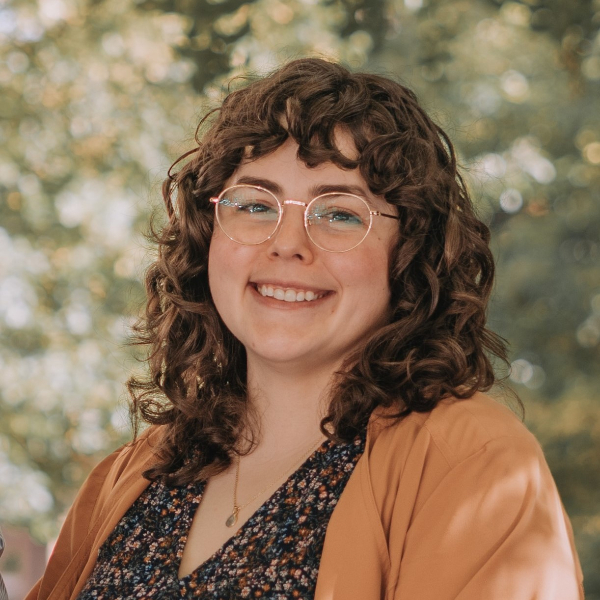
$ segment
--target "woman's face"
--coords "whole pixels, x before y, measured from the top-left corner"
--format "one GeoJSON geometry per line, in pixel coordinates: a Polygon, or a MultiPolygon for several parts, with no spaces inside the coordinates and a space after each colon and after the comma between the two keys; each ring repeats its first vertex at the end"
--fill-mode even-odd
{"type": "MultiPolygon", "coordinates": [[[[249,366],[255,361],[297,369],[336,369],[347,355],[365,338],[387,321],[390,295],[388,273],[390,250],[396,240],[397,220],[374,216],[373,227],[363,242],[352,250],[342,253],[327,252],[314,245],[308,237],[303,222],[303,206],[287,204],[278,233],[262,244],[247,247],[230,240],[215,223],[209,256],[209,285],[214,302],[222,319],[232,333],[246,348],[249,366]],[[296,294],[302,291],[305,298],[315,296],[313,300],[290,301],[296,294]],[[269,288],[284,300],[261,294],[269,288]]],[[[289,140],[276,151],[258,160],[243,162],[225,186],[262,180],[264,187],[275,189],[280,201],[291,199],[308,202],[316,195],[314,190],[320,186],[353,186],[377,210],[395,214],[395,210],[381,198],[373,197],[358,170],[346,171],[329,162],[311,169],[296,158],[297,144],[289,140]]],[[[349,155],[354,151],[350,138],[340,135],[337,147],[349,155]]]]}

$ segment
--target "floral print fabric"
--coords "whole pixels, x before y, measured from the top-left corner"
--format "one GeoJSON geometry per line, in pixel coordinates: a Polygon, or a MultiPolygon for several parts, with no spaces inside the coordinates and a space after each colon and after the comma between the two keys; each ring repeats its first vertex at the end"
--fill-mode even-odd
{"type": "Polygon", "coordinates": [[[193,572],[182,579],[178,578],[178,569],[194,514],[201,501],[205,482],[200,482],[180,487],[168,487],[161,481],[154,481],[130,508],[100,549],[97,562],[93,572],[79,596],[79,600],[127,598],[151,598],[159,600],[178,598],[201,598],[209,600],[224,600],[244,598],[260,598],[274,600],[313,599],[325,534],[330,517],[348,480],[364,450],[366,427],[350,444],[336,444],[327,439],[306,460],[220,549],[193,572]]]}

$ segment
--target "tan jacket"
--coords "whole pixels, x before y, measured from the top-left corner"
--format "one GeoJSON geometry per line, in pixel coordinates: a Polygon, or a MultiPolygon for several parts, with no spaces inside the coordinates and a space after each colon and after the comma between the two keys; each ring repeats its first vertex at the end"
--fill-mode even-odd
{"type": "MultiPolygon", "coordinates": [[[[509,410],[481,393],[466,401],[443,400],[431,413],[415,413],[390,428],[379,417],[382,409],[375,410],[369,422],[365,451],[351,475],[328,524],[318,576],[315,600],[574,600],[583,598],[582,573],[574,546],[572,530],[538,441],[509,410]]],[[[26,599],[75,599],[93,569],[99,548],[148,483],[140,474],[153,462],[153,446],[161,430],[155,427],[135,441],[110,455],[94,469],[81,489],[63,527],[44,575],[26,599]]]]}

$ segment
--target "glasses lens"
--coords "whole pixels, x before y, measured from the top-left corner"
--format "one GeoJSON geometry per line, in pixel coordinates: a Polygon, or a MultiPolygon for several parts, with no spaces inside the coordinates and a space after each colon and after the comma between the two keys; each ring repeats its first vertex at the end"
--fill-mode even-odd
{"type": "Polygon", "coordinates": [[[369,230],[371,219],[369,207],[363,200],[356,196],[340,194],[327,194],[322,196],[315,198],[309,207],[307,216],[308,230],[309,235],[316,245],[326,250],[337,252],[350,250],[362,242],[369,230]]]}
{"type": "Polygon", "coordinates": [[[279,220],[280,208],[276,197],[266,190],[252,186],[240,185],[231,187],[223,191],[217,204],[217,217],[219,224],[227,236],[240,244],[258,244],[264,242],[274,233],[279,220]]]}

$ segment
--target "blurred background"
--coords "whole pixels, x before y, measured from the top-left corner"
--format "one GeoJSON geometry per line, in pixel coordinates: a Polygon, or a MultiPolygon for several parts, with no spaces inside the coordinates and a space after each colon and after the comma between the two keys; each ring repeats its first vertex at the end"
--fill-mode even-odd
{"type": "Polygon", "coordinates": [[[526,423],[541,442],[574,527],[589,600],[600,600],[600,108],[600,0],[252,0],[0,0],[0,522],[8,542],[0,567],[14,600],[19,599],[43,568],[46,553],[80,484],[96,461],[130,438],[124,380],[142,366],[125,343],[129,326],[144,300],[141,278],[152,253],[143,236],[151,210],[160,204],[160,185],[172,160],[193,146],[193,133],[199,118],[222,98],[230,78],[243,73],[263,73],[291,58],[312,54],[341,60],[353,68],[383,73],[409,85],[454,141],[482,219],[491,226],[499,273],[490,313],[490,326],[510,341],[512,366],[509,383],[526,403],[526,423]]]}

